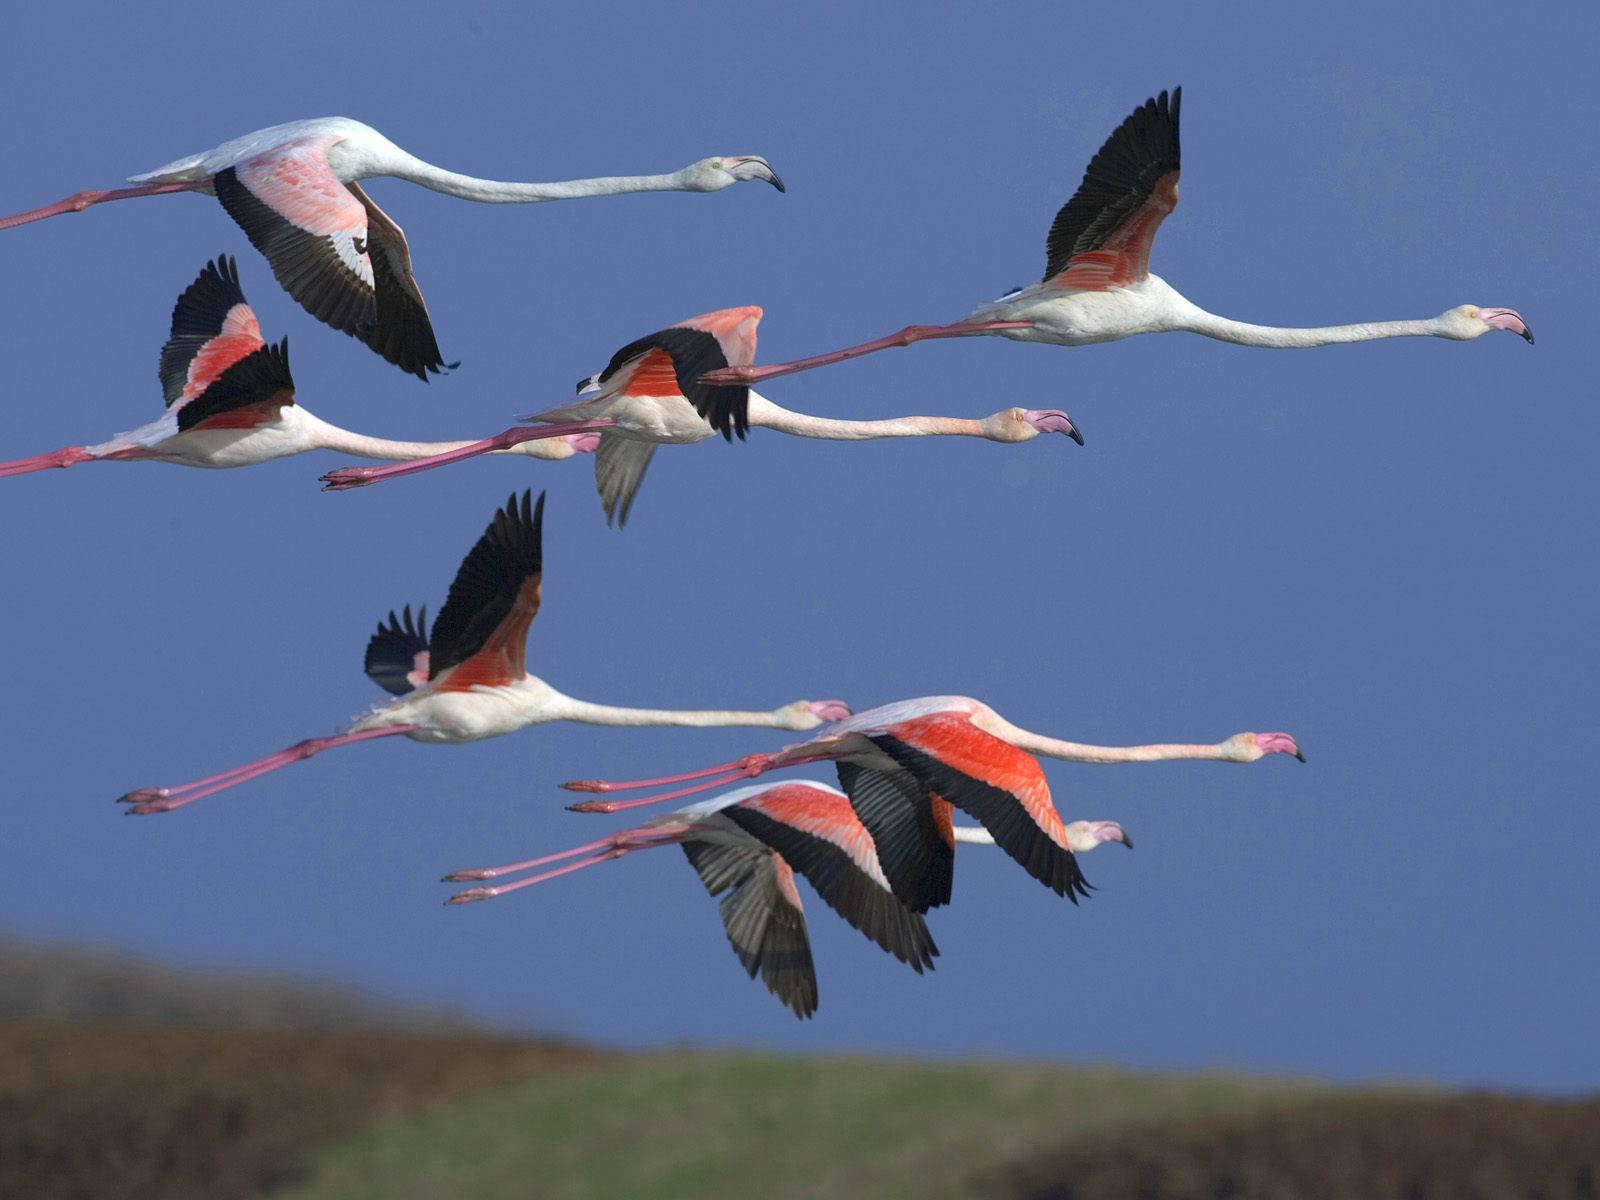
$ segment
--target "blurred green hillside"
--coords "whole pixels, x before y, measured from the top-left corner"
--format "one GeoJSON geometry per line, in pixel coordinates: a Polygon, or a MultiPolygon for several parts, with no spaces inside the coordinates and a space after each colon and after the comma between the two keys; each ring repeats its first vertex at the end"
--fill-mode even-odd
{"type": "Polygon", "coordinates": [[[637,1055],[473,1029],[452,1014],[400,1008],[327,984],[172,970],[116,955],[0,940],[0,1199],[212,1200],[268,1196],[284,1200],[582,1197],[994,1196],[1070,1200],[1311,1200],[1349,1196],[1419,1200],[1513,1197],[1592,1200],[1600,1191],[1600,1100],[1563,1102],[1395,1089],[1361,1090],[1217,1073],[1188,1075],[1011,1062],[942,1062],[688,1050],[637,1055]]]}

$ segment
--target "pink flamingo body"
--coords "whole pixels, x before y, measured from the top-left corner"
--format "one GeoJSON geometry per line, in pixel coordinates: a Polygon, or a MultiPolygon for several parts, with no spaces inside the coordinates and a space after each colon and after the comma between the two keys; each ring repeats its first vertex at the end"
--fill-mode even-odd
{"type": "Polygon", "coordinates": [[[582,436],[599,437],[595,476],[608,522],[625,523],[635,495],[657,445],[699,443],[720,433],[729,441],[755,427],[824,440],[866,440],[887,437],[968,436],[1006,443],[1026,442],[1044,432],[1061,432],[1082,444],[1083,438],[1064,411],[1010,408],[983,419],[914,416],[879,420],[837,420],[793,412],[742,386],[710,386],[698,380],[720,365],[753,363],[761,308],[748,305],[705,314],[643,337],[616,352],[605,370],[578,383],[580,401],[524,419],[533,422],[448,452],[389,468],[341,468],[324,476],[328,491],[349,489],[550,438],[582,436]]]}
{"type": "MultiPolygon", "coordinates": [[[[472,888],[452,896],[446,903],[459,904],[493,898],[647,848],[680,844],[711,895],[721,895],[722,916],[730,943],[752,979],[760,971],[768,988],[803,1018],[816,1010],[817,987],[795,873],[805,877],[829,906],[877,945],[919,973],[931,967],[938,950],[921,916],[911,912],[892,895],[868,834],[842,792],[810,781],[749,786],[690,806],[641,826],[563,851],[499,867],[457,871],[444,877],[449,882],[484,881],[540,868],[550,868],[513,882],[472,888]]],[[[960,840],[987,842],[983,830],[957,829],[960,840]]]]}
{"type": "MultiPolygon", "coordinates": [[[[415,442],[371,437],[324,422],[298,404],[288,362],[287,339],[272,347],[263,340],[258,322],[241,291],[233,258],[223,255],[207,265],[174,305],[171,334],[162,351],[160,375],[168,406],[164,417],[95,445],[76,446],[0,464],[0,477],[94,462],[156,461],[210,469],[242,467],[318,449],[396,460],[417,459],[459,448],[461,442],[415,442]]],[[[556,461],[594,450],[599,440],[590,434],[511,446],[500,452],[556,461]]]]}
{"type": "Polygon", "coordinates": [[[1272,348],[1300,348],[1410,336],[1470,340],[1496,329],[1515,332],[1531,343],[1534,339],[1524,319],[1512,309],[1462,305],[1433,318],[1308,328],[1260,326],[1232,320],[1202,310],[1149,270],[1149,256],[1158,227],[1177,205],[1180,164],[1179,123],[1181,88],[1146,101],[1114,131],[1091,161],[1076,192],[1058,212],[1047,237],[1047,267],[1042,281],[1008,294],[953,325],[912,325],[888,336],[836,351],[769,366],[732,365],[709,374],[706,383],[753,383],[924,340],[992,334],[1013,340],[1071,346],[1108,342],[1144,333],[1189,332],[1236,344],[1272,348]]]}
{"type": "Polygon", "coordinates": [[[81,192],[50,205],[0,218],[1,230],[115,200],[192,191],[215,195],[270,264],[279,283],[315,318],[355,337],[399,368],[422,379],[447,367],[442,360],[423,296],[414,277],[408,244],[400,227],[370,199],[357,181],[389,175],[456,197],[483,203],[522,203],[654,191],[713,191],[747,180],[762,180],[783,191],[783,183],[760,156],[717,156],[663,175],[609,177],[553,183],[508,183],[452,173],[411,155],[367,125],[347,118],[330,117],[291,122],[248,134],[130,179],[131,188],[81,192]]]}
{"type": "Polygon", "coordinates": [[[677,784],[688,785],[633,801],[584,801],[571,806],[575,811],[611,812],[676,798],[777,769],[820,761],[835,761],[843,787],[872,838],[894,893],[918,913],[950,900],[953,847],[949,832],[949,806],[959,807],[993,834],[997,845],[1053,890],[1072,899],[1087,894],[1087,886],[1072,854],[1107,840],[1127,840],[1115,823],[1063,823],[1035,754],[1076,762],[1115,763],[1197,759],[1250,763],[1275,752],[1304,758],[1293,738],[1283,733],[1241,733],[1215,745],[1161,744],[1131,747],[1103,747],[1052,739],[1017,727],[977,700],[954,695],[907,700],[869,710],[830,725],[807,740],[773,753],[754,754],[710,768],[672,776],[624,782],[576,781],[563,785],[572,790],[599,792],[677,784]]]}
{"type": "Polygon", "coordinates": [[[169,811],[336,746],[396,735],[427,743],[460,743],[474,741],[557,720],[621,726],[698,726],[749,725],[804,731],[850,712],[840,701],[797,701],[771,711],[637,709],[594,704],[567,696],[526,671],[526,638],[541,601],[543,494],[533,509],[527,492],[501,508],[463,561],[430,634],[424,609],[414,621],[408,605],[401,619],[392,612],[368,643],[365,666],[368,676],[396,698],[369,711],[340,735],[311,739],[240,767],[175,787],[138,789],[119,798],[135,815],[169,811]]]}

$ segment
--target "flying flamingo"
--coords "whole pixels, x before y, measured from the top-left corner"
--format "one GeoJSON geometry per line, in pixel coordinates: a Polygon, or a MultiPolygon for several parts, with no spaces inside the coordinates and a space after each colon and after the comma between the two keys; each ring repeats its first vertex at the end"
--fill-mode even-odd
{"type": "Polygon", "coordinates": [[[583,801],[570,806],[574,811],[613,812],[672,799],[777,769],[820,761],[835,761],[842,786],[872,838],[893,893],[917,913],[950,901],[954,847],[950,833],[950,805],[960,808],[990,831],[999,847],[1023,865],[1029,874],[1074,901],[1088,889],[1073,855],[1106,839],[1125,840],[1114,823],[1067,826],[1056,811],[1035,753],[1074,762],[1117,763],[1193,759],[1252,763],[1269,754],[1286,753],[1305,761],[1294,739],[1285,733],[1239,733],[1216,745],[1161,744],[1131,747],[1101,747],[1053,739],[1016,727],[978,700],[954,695],[906,700],[866,711],[828,726],[809,739],[773,753],[752,754],[711,768],[671,776],[625,782],[575,781],[562,785],[572,791],[605,792],[697,781],[685,787],[632,801],[583,801]]]}
{"type": "MultiPolygon", "coordinates": [[[[869,835],[843,793],[817,782],[749,786],[685,808],[644,825],[565,851],[504,866],[453,872],[443,878],[451,882],[492,880],[566,860],[577,860],[510,883],[472,888],[450,897],[448,905],[493,898],[642,849],[680,843],[711,895],[723,894],[721,911],[730,942],[752,979],[759,968],[769,989],[803,1018],[815,1011],[817,992],[800,898],[792,877],[798,870],[837,913],[881,947],[920,973],[938,953],[922,919],[893,897],[869,835]]],[[[993,845],[994,838],[983,828],[953,826],[953,842],[993,845]]],[[[1096,826],[1108,833],[1097,840],[1129,840],[1108,835],[1115,822],[1077,822],[1086,835],[1096,826]]]]}
{"type": "Polygon", "coordinates": [[[1510,330],[1532,343],[1533,335],[1515,310],[1462,305],[1433,318],[1306,328],[1288,328],[1254,325],[1218,316],[1197,307],[1147,268],[1156,230],[1177,205],[1180,166],[1179,123],[1181,88],[1146,101],[1113,132],[1090,163],[1076,192],[1057,214],[1048,233],[1046,270],[1042,281],[1014,291],[951,325],[913,325],[874,341],[786,363],[763,366],[730,365],[709,374],[703,382],[721,385],[757,382],[928,339],[994,334],[1014,340],[1072,346],[1113,341],[1141,333],[1186,331],[1237,344],[1273,348],[1298,348],[1408,336],[1470,340],[1492,330],[1510,330]]]}
{"type": "Polygon", "coordinates": [[[850,713],[843,703],[796,701],[770,712],[662,710],[605,706],[568,697],[525,670],[526,638],[541,601],[543,493],[533,509],[526,491],[519,502],[514,494],[464,559],[430,635],[423,610],[414,621],[408,606],[402,619],[391,613],[368,643],[364,665],[369,678],[399,698],[375,707],[341,734],[308,740],[228,771],[174,787],[137,789],[119,798],[135,815],[169,811],[334,747],[403,734],[418,742],[456,744],[496,736],[537,724],[561,720],[613,726],[756,726],[804,731],[850,713]]]}
{"type": "Polygon", "coordinates": [[[323,476],[329,490],[349,489],[550,438],[599,435],[596,480],[608,522],[625,523],[636,492],[657,445],[700,442],[720,433],[729,441],[756,426],[802,437],[849,440],[936,435],[969,436],[1010,443],[1027,441],[1046,431],[1066,434],[1082,445],[1083,438],[1064,411],[1010,408],[981,419],[915,416],[880,420],[839,420],[789,411],[741,385],[711,386],[699,381],[703,373],[724,365],[752,363],[762,309],[751,306],[714,311],[647,335],[618,350],[604,370],[578,383],[579,402],[523,419],[537,424],[520,426],[450,451],[395,467],[338,469],[323,476]]]}
{"type": "Polygon", "coordinates": [[[713,156],[668,174],[600,178],[551,183],[512,183],[481,179],[448,171],[408,154],[371,127],[348,118],[330,117],[291,122],[251,133],[129,179],[132,187],[81,192],[52,204],[0,218],[0,230],[116,200],[186,191],[214,194],[270,264],[279,283],[314,317],[360,340],[385,359],[422,379],[444,367],[402,229],[368,197],[357,181],[380,176],[393,176],[445,194],[483,203],[531,203],[570,198],[664,191],[711,192],[747,180],[764,180],[783,192],[783,182],[761,156],[713,156]]]}
{"type": "MultiPolygon", "coordinates": [[[[267,345],[241,289],[234,260],[224,254],[206,266],[174,304],[171,335],[161,352],[159,373],[168,408],[161,419],[93,446],[76,446],[0,464],[0,477],[99,461],[164,461],[192,467],[223,468],[246,466],[315,449],[330,449],[361,456],[404,460],[422,458],[463,446],[462,442],[408,442],[370,437],[326,423],[298,405],[288,363],[287,338],[275,346],[267,345]]],[[[596,449],[598,436],[574,434],[560,439],[508,447],[505,452],[553,460],[596,449]]]]}
{"type": "Polygon", "coordinates": [[[816,1010],[817,990],[801,900],[793,876],[798,870],[836,912],[880,947],[919,972],[931,967],[938,950],[921,916],[908,911],[889,891],[869,838],[843,794],[822,784],[790,782],[750,786],[683,809],[646,824],[569,850],[505,866],[453,872],[445,881],[491,880],[566,860],[575,860],[516,882],[468,889],[447,900],[453,905],[492,898],[642,849],[679,844],[712,896],[721,896],[721,913],[731,946],[753,979],[759,969],[769,990],[804,1018],[816,1010]]]}

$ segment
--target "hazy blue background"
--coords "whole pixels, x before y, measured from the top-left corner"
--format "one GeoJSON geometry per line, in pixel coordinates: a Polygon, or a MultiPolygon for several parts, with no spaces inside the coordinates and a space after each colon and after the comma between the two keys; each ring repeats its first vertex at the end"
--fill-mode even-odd
{"type": "Polygon", "coordinates": [[[1045,228],[1107,132],[1147,94],[1185,86],[1183,204],[1157,243],[1156,270],[1204,307],[1282,325],[1430,316],[1462,302],[1519,307],[1538,334],[1265,353],[1178,335],[1068,351],[988,340],[930,344],[770,384],[774,400],[832,415],[985,414],[1012,403],[1069,409],[1089,442],[816,444],[770,434],[660,453],[625,535],[604,528],[589,463],[484,462],[347,496],[317,491],[326,454],[228,473],[111,464],[0,484],[6,670],[0,928],[127,947],[176,960],[321,973],[531,1027],[644,1046],[683,1041],[1041,1057],[1577,1089],[1600,1083],[1594,783],[1594,233],[1593,12],[1530,5],[1346,6],[1285,20],[1276,5],[1201,14],[1184,5],[964,7],[934,18],[921,6],[541,7],[462,4],[201,6],[178,18],[123,5],[29,6],[8,19],[0,211],[37,205],[283,120],[338,112],[366,120],[421,157],[480,175],[541,180],[674,169],[709,153],[764,153],[791,186],[516,207],[481,207],[381,179],[371,191],[406,228],[452,375],[425,387],[300,312],[214,200],[182,197],[119,204],[0,235],[10,401],[0,458],[99,439],[160,413],[155,366],[173,299],[210,255],[231,250],[268,337],[289,333],[302,402],[330,420],[398,438],[475,436],[558,401],[636,335],[715,307],[764,304],[763,360],[821,351],[921,320],[950,320],[1043,270],[1045,228]],[[1048,769],[1066,816],[1122,819],[1139,845],[1085,860],[1097,897],[1074,910],[997,853],[964,852],[954,907],[934,915],[940,969],[919,979],[811,901],[822,1011],[801,1025],[737,968],[708,898],[676,852],[642,856],[491,905],[446,910],[439,874],[587,841],[617,821],[564,813],[560,779],[679,770],[785,741],[766,731],[621,731],[557,725],[458,749],[395,742],[340,751],[170,816],[124,820],[112,799],[132,786],[178,782],[340,726],[379,693],[359,671],[371,623],[393,605],[441,601],[459,559],[509,490],[548,487],[545,606],[531,638],[531,668],[571,694],[624,704],[757,707],[838,694],[860,707],[925,693],[970,692],[1032,729],[1086,741],[1214,740],[1241,729],[1289,729],[1311,763],[1048,769]]]}

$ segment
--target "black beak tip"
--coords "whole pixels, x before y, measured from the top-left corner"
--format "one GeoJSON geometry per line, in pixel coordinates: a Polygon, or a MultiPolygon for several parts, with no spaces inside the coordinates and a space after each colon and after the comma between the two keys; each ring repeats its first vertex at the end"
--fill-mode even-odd
{"type": "Polygon", "coordinates": [[[786,193],[786,187],[782,180],[775,171],[771,171],[771,177],[769,181],[780,193],[786,193]]]}
{"type": "Polygon", "coordinates": [[[1124,832],[1122,840],[1125,847],[1131,850],[1133,847],[1133,843],[1131,837],[1124,832]]]}
{"type": "Polygon", "coordinates": [[[1074,424],[1069,435],[1075,442],[1081,446],[1085,445],[1085,440],[1083,435],[1074,424]]]}
{"type": "Polygon", "coordinates": [[[1534,344],[1535,338],[1530,329],[1525,326],[1522,332],[1522,336],[1529,345],[1534,344]]]}
{"type": "Polygon", "coordinates": [[[1297,749],[1295,755],[1296,759],[1303,764],[1307,762],[1307,759],[1303,751],[1297,749]]]}

